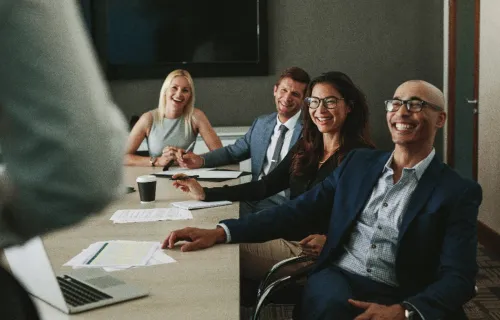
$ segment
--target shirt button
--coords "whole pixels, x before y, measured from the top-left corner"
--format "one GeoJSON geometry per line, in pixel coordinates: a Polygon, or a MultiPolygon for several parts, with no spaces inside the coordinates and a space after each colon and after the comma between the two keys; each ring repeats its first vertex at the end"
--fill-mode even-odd
{"type": "Polygon", "coordinates": [[[376,247],[376,244],[372,244],[371,247],[373,249],[377,248],[376,247]]]}
{"type": "Polygon", "coordinates": [[[382,230],[382,226],[380,225],[379,225],[376,227],[380,230],[382,230]]]}
{"type": "Polygon", "coordinates": [[[366,271],[369,273],[371,273],[372,269],[371,268],[367,268],[366,271]]]}
{"type": "Polygon", "coordinates": [[[383,206],[386,207],[389,205],[387,203],[383,203],[383,206]]]}

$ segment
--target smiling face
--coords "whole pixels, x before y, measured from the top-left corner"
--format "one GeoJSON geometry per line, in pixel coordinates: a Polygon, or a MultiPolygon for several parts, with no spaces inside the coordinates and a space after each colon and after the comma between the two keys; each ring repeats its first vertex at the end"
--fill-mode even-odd
{"type": "MultiPolygon", "coordinates": [[[[345,100],[337,100],[337,106],[333,109],[327,109],[323,101],[318,108],[314,109],[309,108],[309,113],[313,122],[321,133],[327,133],[334,134],[339,133],[348,115],[351,110],[349,106],[347,106],[345,100]]],[[[330,84],[326,83],[317,83],[312,89],[311,96],[319,99],[323,99],[327,97],[343,98],[341,94],[330,84]]]]}
{"type": "Polygon", "coordinates": [[[191,87],[188,81],[185,77],[181,76],[174,77],[166,91],[165,95],[166,103],[166,108],[175,111],[182,111],[189,101],[190,101],[192,93],[191,87]]]}
{"type": "Polygon", "coordinates": [[[283,123],[295,115],[300,109],[302,105],[307,84],[301,82],[295,81],[287,77],[283,78],[279,84],[274,86],[274,94],[276,106],[280,120],[283,123]]]}
{"type": "MultiPolygon", "coordinates": [[[[411,146],[417,148],[432,147],[437,130],[443,127],[446,119],[446,113],[443,111],[437,111],[429,107],[425,107],[418,113],[410,113],[404,105],[397,112],[387,112],[386,118],[393,142],[397,145],[409,147],[411,146]]],[[[408,81],[399,86],[394,95],[394,99],[406,100],[415,99],[423,100],[444,108],[444,99],[441,91],[429,83],[422,81],[408,81]]]]}

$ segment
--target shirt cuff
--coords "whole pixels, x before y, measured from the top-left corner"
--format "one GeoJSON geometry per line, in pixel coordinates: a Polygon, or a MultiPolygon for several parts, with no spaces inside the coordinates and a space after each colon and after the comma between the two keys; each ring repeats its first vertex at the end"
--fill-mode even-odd
{"type": "Polygon", "coordinates": [[[223,223],[220,223],[216,225],[218,226],[224,229],[224,230],[226,234],[226,242],[224,243],[230,243],[231,241],[231,235],[229,230],[227,226],[223,223]]]}

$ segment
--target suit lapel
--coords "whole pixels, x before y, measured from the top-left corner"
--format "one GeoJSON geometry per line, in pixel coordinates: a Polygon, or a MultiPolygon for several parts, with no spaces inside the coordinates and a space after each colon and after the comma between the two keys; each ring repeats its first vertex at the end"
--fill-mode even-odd
{"type": "Polygon", "coordinates": [[[385,164],[390,157],[391,153],[385,153],[379,157],[377,161],[372,162],[370,166],[364,170],[366,172],[364,176],[356,197],[356,206],[354,211],[351,211],[357,216],[364,206],[369,199],[374,187],[378,180],[381,174],[385,164]]]}
{"type": "Polygon", "coordinates": [[[398,237],[398,243],[400,242],[409,225],[424,206],[434,190],[441,174],[442,164],[440,160],[435,156],[429,165],[429,166],[420,179],[412,195],[406,212],[404,213],[398,237]]]}
{"type": "Polygon", "coordinates": [[[262,171],[263,164],[266,156],[267,150],[271,142],[271,138],[273,133],[274,128],[276,125],[277,119],[277,115],[273,114],[274,115],[263,129],[261,133],[261,140],[257,142],[258,146],[259,146],[258,151],[259,151],[255,158],[258,161],[256,165],[258,176],[262,171]]]}

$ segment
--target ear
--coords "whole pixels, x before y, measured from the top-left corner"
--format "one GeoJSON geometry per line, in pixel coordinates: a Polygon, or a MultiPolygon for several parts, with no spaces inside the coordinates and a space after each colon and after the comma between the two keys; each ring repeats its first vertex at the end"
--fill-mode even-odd
{"type": "Polygon", "coordinates": [[[347,113],[350,113],[352,110],[353,105],[354,107],[354,103],[351,99],[351,102],[350,100],[346,106],[347,113]]]}
{"type": "Polygon", "coordinates": [[[276,85],[274,85],[274,88],[273,93],[275,97],[278,89],[278,86],[276,85]]]}
{"type": "Polygon", "coordinates": [[[446,121],[447,116],[445,112],[440,112],[438,116],[437,122],[436,123],[436,127],[439,128],[443,128],[446,121]]]}

